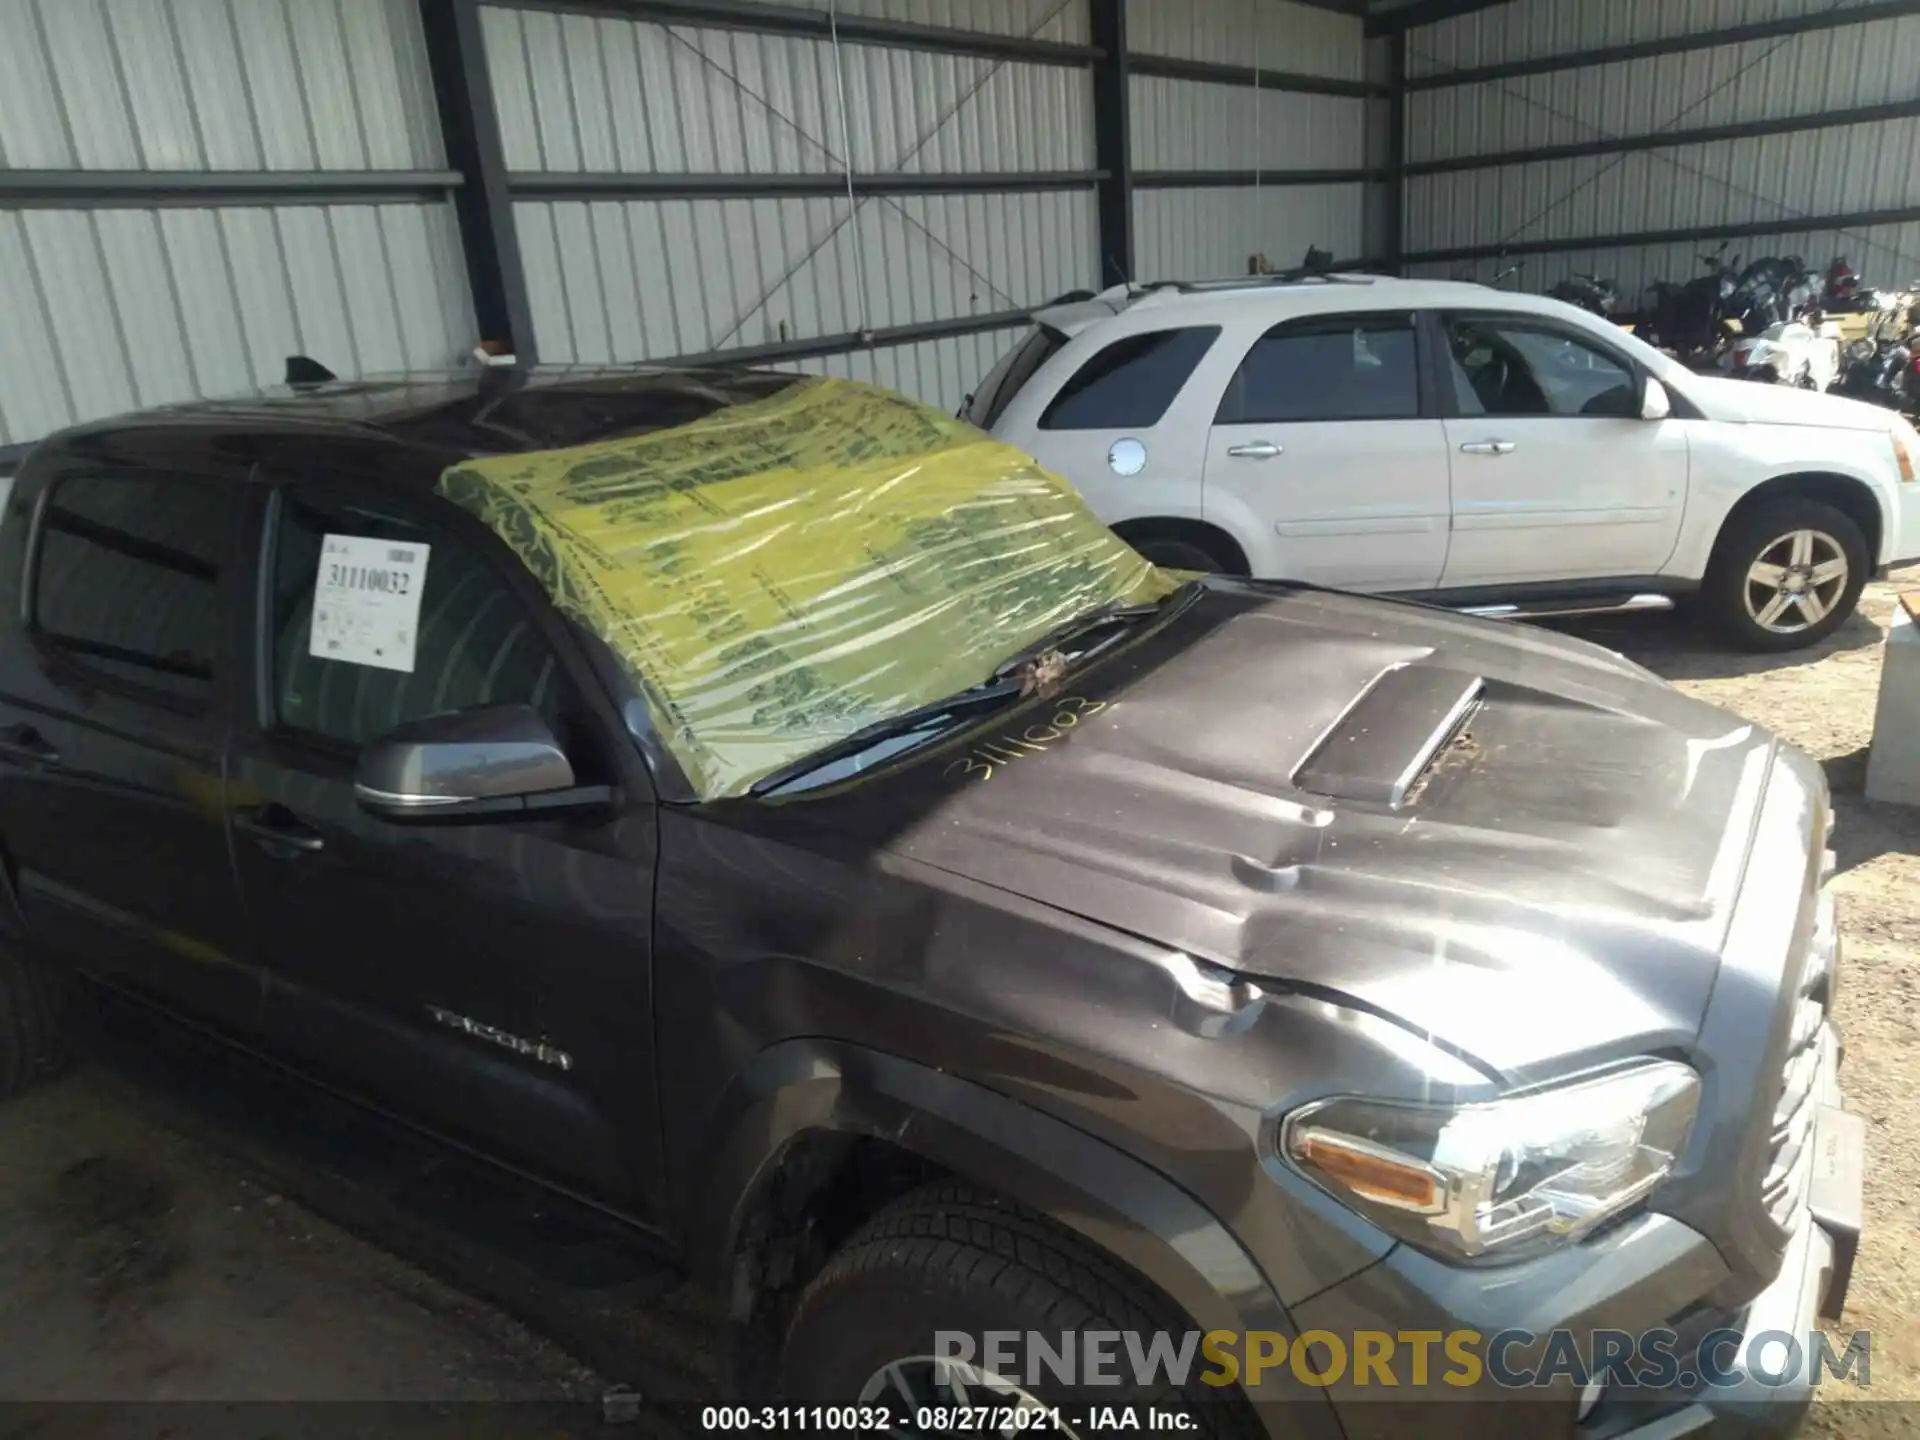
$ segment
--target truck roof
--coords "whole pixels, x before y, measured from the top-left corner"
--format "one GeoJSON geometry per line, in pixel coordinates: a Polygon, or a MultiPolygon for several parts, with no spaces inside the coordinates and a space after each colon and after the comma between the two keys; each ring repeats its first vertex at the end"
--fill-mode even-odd
{"type": "Polygon", "coordinates": [[[156,407],[88,423],[46,438],[26,461],[77,453],[128,464],[165,464],[155,450],[156,431],[170,436],[162,451],[190,450],[193,437],[220,439],[223,458],[248,462],[266,457],[258,451],[292,440],[366,454],[369,442],[418,456],[420,474],[434,479],[449,464],[476,457],[558,449],[687,424],[717,410],[774,394],[802,377],[776,371],[648,368],[503,367],[450,372],[420,372],[264,388],[242,395],[156,407]]]}

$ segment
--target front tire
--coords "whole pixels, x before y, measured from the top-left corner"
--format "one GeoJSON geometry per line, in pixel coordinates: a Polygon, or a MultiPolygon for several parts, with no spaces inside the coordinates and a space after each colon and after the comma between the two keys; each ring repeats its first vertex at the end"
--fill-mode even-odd
{"type": "Polygon", "coordinates": [[[1024,1357],[1011,1376],[993,1374],[977,1353],[971,1366],[950,1369],[944,1382],[934,1364],[936,1331],[958,1332],[981,1346],[987,1331],[1036,1332],[1057,1348],[1064,1333],[1135,1332],[1144,1347],[1155,1332],[1167,1331],[1177,1344],[1191,1327],[1098,1251],[1031,1212],[958,1184],[940,1183],[914,1192],[879,1213],[846,1242],[804,1292],[790,1323],[779,1365],[782,1400],[800,1404],[891,1403],[896,1418],[911,1420],[919,1406],[1133,1406],[1189,1416],[1184,1434],[1237,1439],[1256,1434],[1251,1410],[1233,1389],[1206,1387],[1199,1378],[1212,1367],[1196,1352],[1184,1386],[1175,1388],[1157,1371],[1153,1387],[1139,1386],[1128,1370],[1124,1343],[1114,1350],[1123,1384],[1067,1388],[1044,1365],[1028,1374],[1024,1357]]]}
{"type": "Polygon", "coordinates": [[[1758,652],[1782,652],[1818,643],[1852,616],[1872,565],[1865,536],[1851,518],[1833,507],[1811,499],[1793,498],[1765,504],[1731,521],[1718,542],[1700,593],[1704,614],[1718,634],[1740,648],[1758,652]]]}
{"type": "Polygon", "coordinates": [[[60,1070],[65,1058],[62,1012],[63,984],[44,964],[23,956],[10,948],[0,948],[0,1100],[8,1099],[60,1070]]]}

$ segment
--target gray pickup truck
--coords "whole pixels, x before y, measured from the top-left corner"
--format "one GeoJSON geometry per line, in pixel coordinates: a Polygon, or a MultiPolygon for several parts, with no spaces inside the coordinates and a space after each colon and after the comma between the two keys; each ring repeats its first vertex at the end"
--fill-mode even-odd
{"type": "Polygon", "coordinates": [[[1670,1438],[1723,1422],[1788,1428],[1808,1397],[1819,1317],[1839,1313],[1859,1232],[1861,1125],[1840,1108],[1827,792],[1807,757],[1596,646],[1532,629],[1297,585],[1160,571],[1103,530],[1065,484],[967,425],[866,387],[757,372],[502,373],[293,388],[124,418],[48,439],[24,463],[0,527],[0,1094],[52,1069],[62,995],[82,976],[600,1206],[726,1301],[732,1426],[1091,1435],[1134,1406],[1191,1434],[1332,1436],[1488,1434],[1487,1399],[1509,1433],[1670,1438]]]}

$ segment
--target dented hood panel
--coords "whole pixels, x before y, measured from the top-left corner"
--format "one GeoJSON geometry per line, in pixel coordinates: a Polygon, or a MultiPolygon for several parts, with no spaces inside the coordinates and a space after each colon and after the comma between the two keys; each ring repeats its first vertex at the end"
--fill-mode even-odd
{"type": "Polygon", "coordinates": [[[1039,701],[898,773],[796,805],[815,821],[907,857],[1163,944],[1278,988],[1315,992],[1384,1015],[1510,1078],[1692,1038],[1705,1008],[1774,746],[1767,734],[1681,694],[1610,651],[1548,632],[1348,595],[1217,579],[1188,611],[1039,701]]]}

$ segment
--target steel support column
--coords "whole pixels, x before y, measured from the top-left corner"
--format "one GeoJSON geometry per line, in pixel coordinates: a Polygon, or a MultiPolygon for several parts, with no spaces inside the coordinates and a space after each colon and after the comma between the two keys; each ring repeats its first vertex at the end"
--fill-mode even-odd
{"type": "Polygon", "coordinates": [[[1385,210],[1385,258],[1394,273],[1402,273],[1405,229],[1406,159],[1407,36],[1405,30],[1398,30],[1388,38],[1387,154],[1386,163],[1388,174],[1385,210]]]}
{"type": "Polygon", "coordinates": [[[534,331],[477,0],[419,0],[426,46],[449,163],[464,177],[454,199],[480,338],[511,350],[524,364],[536,361],[534,331]]]}
{"type": "Polygon", "coordinates": [[[1105,174],[1096,187],[1101,287],[1132,281],[1134,277],[1132,194],[1133,185],[1130,146],[1129,58],[1126,23],[1126,0],[1089,0],[1091,39],[1102,54],[1093,63],[1092,93],[1096,167],[1105,174]]]}

